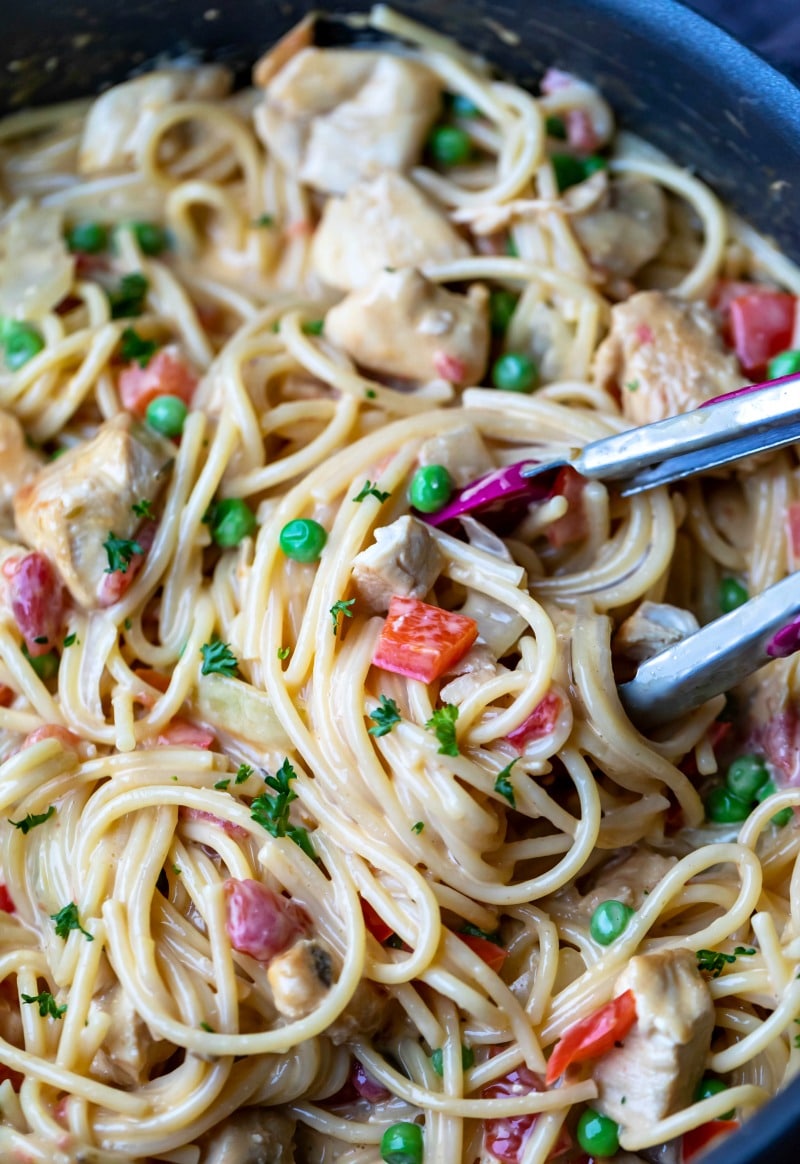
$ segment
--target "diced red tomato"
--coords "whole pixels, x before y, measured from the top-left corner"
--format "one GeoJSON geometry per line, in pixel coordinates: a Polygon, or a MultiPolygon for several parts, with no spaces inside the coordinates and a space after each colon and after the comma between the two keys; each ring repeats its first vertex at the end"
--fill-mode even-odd
{"type": "Polygon", "coordinates": [[[552,495],[562,495],[568,503],[567,512],[547,527],[547,536],[551,545],[557,548],[585,539],[589,532],[588,518],[584,504],[584,487],[587,480],[569,466],[565,466],[558,474],[552,491],[552,495]]]}
{"type": "Polygon", "coordinates": [[[729,324],[728,316],[732,300],[754,293],[758,294],[766,291],[772,291],[773,289],[757,283],[741,280],[720,279],[713,287],[708,299],[709,305],[723,316],[726,329],[729,324]]]}
{"type": "Polygon", "coordinates": [[[47,557],[35,551],[21,558],[8,561],[4,567],[4,572],[9,581],[9,596],[12,613],[31,656],[36,657],[47,653],[60,642],[65,600],[64,589],[56,571],[47,557]]]}
{"type": "Polygon", "coordinates": [[[796,558],[800,558],[800,502],[794,502],[789,505],[787,515],[787,522],[789,538],[792,554],[796,558]]]}
{"type": "Polygon", "coordinates": [[[59,741],[66,750],[78,751],[81,741],[78,735],[65,727],[57,724],[44,724],[30,732],[23,741],[21,749],[27,748],[43,740],[54,738],[59,741]]]}
{"type": "Polygon", "coordinates": [[[386,939],[390,937],[394,931],[380,916],[374,908],[367,900],[359,898],[366,928],[370,933],[379,943],[383,943],[386,939]]]}
{"type": "Polygon", "coordinates": [[[237,824],[206,811],[185,806],[181,806],[178,819],[190,822],[204,820],[214,824],[222,829],[228,836],[242,840],[247,838],[247,830],[237,824]]]}
{"type": "Polygon", "coordinates": [[[103,574],[98,591],[98,602],[103,607],[107,607],[120,600],[131,586],[143,563],[145,555],[150,549],[155,539],[156,527],[155,523],[149,522],[144,524],[135,536],[135,540],[143,550],[142,554],[134,553],[127,565],[127,570],[123,572],[118,570],[103,574]]]}
{"type": "Polygon", "coordinates": [[[466,653],[479,634],[477,623],[471,618],[430,605],[412,597],[394,596],[373,655],[373,664],[377,667],[428,683],[438,679],[466,653]]]}
{"type": "Polygon", "coordinates": [[[740,1124],[735,1120],[715,1120],[706,1123],[685,1133],[682,1138],[682,1164],[686,1164],[707,1147],[714,1140],[723,1135],[728,1134],[739,1128],[740,1124]]]}
{"type": "MultiPolygon", "coordinates": [[[[527,1139],[538,1118],[535,1113],[484,1120],[484,1144],[487,1151],[504,1164],[517,1164],[527,1139]]],[[[522,1065],[482,1089],[481,1097],[487,1099],[515,1097],[543,1091],[544,1085],[541,1077],[522,1065]]]]}
{"type": "Polygon", "coordinates": [[[546,1082],[551,1086],[573,1063],[580,1063],[600,1057],[626,1036],[636,1020],[635,996],[631,990],[627,990],[586,1018],[578,1021],[566,1030],[554,1048],[547,1065],[546,1082]]]}
{"type": "Polygon", "coordinates": [[[731,338],[737,355],[744,371],[754,376],[763,374],[770,359],[790,346],[794,327],[797,299],[786,293],[760,289],[735,298],[730,303],[729,313],[731,338]]]}
{"type": "Polygon", "coordinates": [[[268,962],[302,935],[307,930],[307,920],[303,911],[291,900],[278,895],[261,883],[250,879],[228,879],[223,884],[226,913],[226,928],[233,948],[263,962],[268,962]]]}
{"type": "Polygon", "coordinates": [[[15,906],[8,889],[6,885],[0,884],[0,911],[7,913],[15,913],[15,906]]]}
{"type": "Polygon", "coordinates": [[[499,973],[507,957],[507,950],[493,942],[478,935],[463,933],[457,933],[458,938],[463,942],[495,972],[499,973]]]}
{"type": "Polygon", "coordinates": [[[525,720],[506,737],[520,752],[524,749],[525,745],[532,740],[549,736],[555,728],[562,707],[560,697],[552,692],[548,692],[525,720]]]}
{"type": "Polygon", "coordinates": [[[144,368],[135,362],[128,364],[119,375],[118,390],[123,408],[143,419],[149,402],[160,396],[171,395],[179,397],[189,406],[199,379],[186,360],[175,347],[169,346],[157,351],[144,368]]]}
{"type": "Polygon", "coordinates": [[[160,746],[177,746],[194,747],[202,749],[209,749],[215,740],[214,733],[203,727],[176,716],[161,731],[156,742],[160,746]]]}

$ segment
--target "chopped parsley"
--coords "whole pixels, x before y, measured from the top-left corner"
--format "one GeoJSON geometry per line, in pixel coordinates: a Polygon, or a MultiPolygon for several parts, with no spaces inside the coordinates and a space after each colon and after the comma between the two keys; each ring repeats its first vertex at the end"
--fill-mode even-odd
{"type": "Polygon", "coordinates": [[[369,388],[365,390],[365,399],[376,399],[378,393],[373,389],[369,388]]]}
{"type": "Polygon", "coordinates": [[[512,808],[516,808],[514,789],[510,779],[512,770],[518,759],[519,758],[515,758],[498,773],[494,786],[494,790],[505,798],[512,808]]]}
{"type": "Polygon", "coordinates": [[[154,518],[152,503],[149,499],[144,498],[136,502],[134,502],[131,507],[133,514],[141,518],[154,518]]]}
{"type": "Polygon", "coordinates": [[[418,835],[423,831],[425,826],[423,821],[417,821],[411,828],[412,832],[418,835]]]}
{"type": "Polygon", "coordinates": [[[202,1030],[208,1033],[215,1033],[213,1028],[210,1024],[205,1021],[201,1021],[199,1025],[202,1030]]]}
{"type": "Polygon", "coordinates": [[[144,339],[133,327],[128,327],[123,330],[120,341],[120,355],[125,362],[136,362],[140,367],[145,368],[157,350],[159,345],[155,341],[144,339]]]}
{"type": "Polygon", "coordinates": [[[498,931],[492,932],[488,932],[481,929],[471,923],[466,923],[459,932],[464,935],[475,937],[488,941],[502,948],[503,944],[498,931]]]}
{"type": "Polygon", "coordinates": [[[22,835],[27,835],[32,829],[44,823],[57,813],[55,805],[50,805],[44,813],[38,814],[33,814],[29,813],[24,819],[17,821],[9,820],[8,822],[21,831],[22,835]]]}
{"type": "Polygon", "coordinates": [[[225,778],[216,782],[213,786],[215,790],[222,790],[224,791],[228,789],[230,782],[230,778],[225,778]]]}
{"type": "Polygon", "coordinates": [[[700,971],[709,974],[712,979],[720,976],[726,964],[733,964],[739,956],[753,956],[756,952],[755,948],[737,946],[732,954],[704,949],[697,950],[697,964],[700,971]]]}
{"type": "Polygon", "coordinates": [[[460,755],[457,743],[455,725],[459,715],[458,706],[451,704],[446,704],[441,708],[436,710],[432,716],[425,724],[426,729],[433,731],[440,745],[438,751],[441,754],[452,756],[460,755]]]}
{"type": "Polygon", "coordinates": [[[70,931],[79,930],[89,942],[94,940],[93,936],[81,926],[77,905],[72,901],[55,914],[50,916],[55,923],[55,931],[57,936],[66,940],[70,931]]]}
{"type": "Polygon", "coordinates": [[[239,766],[235,775],[234,783],[237,785],[244,783],[253,773],[253,767],[244,763],[239,766]]]}
{"type": "Polygon", "coordinates": [[[118,288],[107,291],[112,317],[116,319],[140,315],[143,311],[145,298],[149,289],[149,282],[143,274],[136,272],[127,274],[122,277],[118,288]]]}
{"type": "Polygon", "coordinates": [[[352,608],[355,603],[355,598],[347,600],[339,600],[331,607],[329,612],[332,619],[332,627],[334,636],[337,635],[339,627],[339,619],[340,613],[343,617],[350,618],[354,617],[352,608]]]}
{"type": "Polygon", "coordinates": [[[63,643],[63,648],[67,648],[70,647],[78,642],[77,636],[75,633],[71,633],[64,638],[63,643]]]}
{"type": "Polygon", "coordinates": [[[275,222],[274,216],[268,213],[263,213],[254,220],[252,225],[257,228],[272,227],[275,222]]]}
{"type": "Polygon", "coordinates": [[[279,647],[277,650],[277,655],[278,659],[282,661],[287,659],[291,653],[291,647],[279,647]]]}
{"type": "Polygon", "coordinates": [[[201,671],[202,675],[219,674],[228,677],[235,677],[238,670],[238,660],[227,643],[215,638],[211,642],[203,644],[200,649],[203,660],[201,671]]]}
{"type": "Polygon", "coordinates": [[[34,641],[37,644],[43,645],[48,643],[49,641],[48,637],[44,635],[40,635],[35,638],[34,641]]]}
{"type": "Polygon", "coordinates": [[[625,386],[628,391],[634,393],[639,390],[640,384],[639,379],[626,382],[625,386]]]}
{"type": "Polygon", "coordinates": [[[381,503],[385,502],[391,495],[391,491],[383,491],[378,489],[376,484],[367,479],[358,494],[352,498],[352,502],[361,502],[371,495],[375,497],[381,503]]]}
{"type": "Polygon", "coordinates": [[[27,1004],[37,1004],[39,1008],[39,1013],[41,1017],[50,1017],[54,1019],[61,1019],[67,1009],[67,1005],[57,1006],[54,998],[52,994],[48,992],[42,992],[34,996],[25,994],[21,994],[22,1001],[27,1004]]]}
{"type": "Polygon", "coordinates": [[[302,330],[304,334],[318,336],[322,334],[324,327],[324,320],[320,319],[305,321],[302,325],[302,330]]]}
{"type": "Polygon", "coordinates": [[[130,539],[119,538],[113,532],[109,531],[108,539],[102,544],[106,551],[108,560],[108,566],[105,572],[110,573],[118,572],[126,574],[134,555],[143,555],[143,549],[137,541],[130,539]]]}
{"type": "Polygon", "coordinates": [[[291,824],[289,820],[289,806],[298,796],[289,786],[297,775],[289,760],[285,758],[281,766],[274,776],[266,775],[264,779],[267,786],[273,790],[275,794],[263,793],[251,802],[251,818],[263,827],[274,837],[290,837],[310,858],[315,859],[315,853],[306,829],[291,824]]]}
{"type": "Polygon", "coordinates": [[[388,734],[397,723],[401,722],[401,717],[396,702],[382,693],[379,697],[380,704],[373,712],[369,713],[369,718],[375,720],[375,725],[368,729],[369,734],[378,737],[388,734]]]}
{"type": "Polygon", "coordinates": [[[172,864],[172,872],[176,877],[181,875],[182,871],[180,867],[176,864],[172,864]]]}

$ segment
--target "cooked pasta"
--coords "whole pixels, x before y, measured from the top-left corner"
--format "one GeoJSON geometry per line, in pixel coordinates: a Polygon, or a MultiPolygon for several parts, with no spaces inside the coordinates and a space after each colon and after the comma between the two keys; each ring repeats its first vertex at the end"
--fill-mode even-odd
{"type": "Polygon", "coordinates": [[[310,17],[255,65],[255,88],[233,93],[225,68],[177,62],[83,102],[15,115],[0,124],[0,170],[6,205],[0,225],[0,863],[0,1157],[39,1162],[533,1162],[631,1154],[683,1137],[684,1156],[761,1107],[798,1069],[800,935],[796,664],[784,659],[649,738],[625,717],[615,688],[644,659],[794,570],[800,553],[800,479],[793,450],[627,499],[565,470],[547,497],[505,495],[519,462],[562,460],[591,440],[686,409],[751,379],[800,367],[800,273],[691,175],[615,126],[610,108],[592,85],[553,68],[536,96],[496,77],[481,60],[380,7],[369,22],[389,38],[379,49],[315,49],[310,17]]]}

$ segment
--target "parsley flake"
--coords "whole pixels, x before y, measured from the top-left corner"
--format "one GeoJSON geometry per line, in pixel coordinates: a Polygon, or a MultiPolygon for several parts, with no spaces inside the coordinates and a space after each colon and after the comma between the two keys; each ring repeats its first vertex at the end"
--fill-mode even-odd
{"type": "Polygon", "coordinates": [[[24,819],[18,821],[8,820],[8,822],[21,831],[22,835],[27,835],[32,829],[44,823],[57,813],[56,807],[51,804],[43,814],[33,814],[29,813],[24,819]]]}
{"type": "Polygon", "coordinates": [[[379,697],[380,705],[375,708],[373,712],[369,713],[369,718],[375,720],[375,725],[368,729],[368,733],[376,737],[380,737],[390,733],[395,724],[401,722],[400,712],[395,701],[381,693],[379,697]]]}
{"type": "Polygon", "coordinates": [[[467,923],[459,930],[460,934],[479,938],[490,942],[502,948],[503,944],[498,931],[492,932],[485,931],[471,923],[467,923]]]}
{"type": "Polygon", "coordinates": [[[498,773],[494,786],[494,791],[503,796],[508,802],[512,808],[516,808],[514,789],[510,779],[512,770],[518,759],[519,758],[515,758],[498,773]]]}
{"type": "Polygon", "coordinates": [[[108,560],[108,566],[104,572],[109,573],[119,572],[126,574],[134,555],[143,555],[143,549],[137,541],[118,537],[111,531],[109,531],[108,539],[103,543],[103,547],[106,551],[108,560]]]}
{"type": "Polygon", "coordinates": [[[376,484],[367,479],[358,494],[352,498],[352,502],[361,502],[369,496],[373,496],[381,503],[385,502],[391,495],[391,491],[383,491],[378,489],[376,484]]]}
{"type": "Polygon", "coordinates": [[[282,661],[287,659],[291,653],[291,647],[279,647],[277,650],[277,655],[278,659],[282,661]]]}
{"type": "Polygon", "coordinates": [[[626,382],[625,387],[629,392],[634,393],[639,390],[640,384],[639,379],[626,382]]]}
{"type": "Polygon", "coordinates": [[[365,398],[371,400],[377,398],[377,392],[373,389],[369,388],[365,390],[365,398]]]}
{"type": "Polygon", "coordinates": [[[144,275],[138,272],[126,274],[122,277],[118,288],[107,291],[112,317],[115,319],[139,315],[143,312],[145,298],[149,289],[149,281],[144,275]]]}
{"type": "Polygon", "coordinates": [[[263,213],[256,218],[253,222],[252,225],[257,228],[264,228],[273,226],[275,222],[274,216],[268,213],[263,213]]]}
{"type": "Polygon", "coordinates": [[[211,642],[203,644],[200,649],[203,660],[201,671],[202,675],[219,674],[228,677],[235,677],[238,670],[238,660],[227,643],[215,638],[211,642]]]}
{"type": "Polygon", "coordinates": [[[213,1027],[208,1023],[202,1020],[199,1025],[202,1030],[208,1033],[215,1033],[213,1027]]]}
{"type": "Polygon", "coordinates": [[[423,831],[425,826],[423,821],[417,821],[411,828],[412,832],[418,835],[423,831]]]}
{"type": "Polygon", "coordinates": [[[216,782],[213,786],[215,790],[222,790],[224,791],[228,789],[230,782],[230,778],[225,778],[216,782]]]}
{"type": "Polygon", "coordinates": [[[426,729],[433,731],[440,745],[438,751],[441,755],[458,756],[459,752],[456,736],[456,730],[455,725],[459,715],[458,706],[451,704],[446,704],[441,708],[436,710],[432,716],[425,724],[426,729]]]}
{"type": "Polygon", "coordinates": [[[77,636],[75,633],[71,633],[64,638],[62,646],[66,648],[70,647],[78,642],[77,636]]]}
{"type": "Polygon", "coordinates": [[[144,498],[136,502],[134,502],[131,507],[132,511],[137,517],[150,519],[154,517],[152,503],[148,498],[144,498]]]}
{"type": "Polygon", "coordinates": [[[251,818],[277,838],[286,836],[293,840],[310,858],[315,859],[315,853],[306,829],[291,824],[289,818],[289,806],[298,796],[290,787],[291,781],[296,779],[297,775],[289,760],[286,757],[274,776],[266,775],[264,779],[267,786],[275,792],[274,796],[264,792],[251,802],[251,818]]]}
{"type": "Polygon", "coordinates": [[[302,332],[307,335],[318,336],[322,334],[324,327],[324,320],[320,319],[305,321],[302,325],[302,332]]]}
{"type": "Polygon", "coordinates": [[[39,1010],[40,1017],[50,1017],[54,1019],[61,1019],[67,1009],[67,1005],[57,1006],[53,995],[49,992],[42,992],[34,996],[25,994],[21,994],[22,1001],[27,1004],[38,1004],[39,1010]]]}
{"type": "Polygon", "coordinates": [[[329,612],[332,619],[334,637],[337,635],[339,627],[339,615],[349,618],[353,618],[353,612],[352,608],[355,603],[355,598],[348,600],[340,600],[334,603],[329,612]]]}
{"type": "Polygon", "coordinates": [[[66,940],[70,931],[79,930],[89,942],[94,940],[93,935],[87,932],[81,925],[77,905],[72,901],[55,914],[50,916],[55,923],[55,931],[57,936],[66,940]]]}
{"type": "Polygon", "coordinates": [[[237,785],[244,783],[253,773],[253,767],[244,763],[239,766],[235,775],[234,783],[237,785]]]}
{"type": "Polygon", "coordinates": [[[155,341],[144,339],[133,327],[128,327],[123,330],[120,341],[120,354],[122,359],[127,362],[136,362],[141,368],[146,368],[150,360],[157,350],[159,345],[155,341]]]}
{"type": "Polygon", "coordinates": [[[704,949],[697,950],[697,964],[700,971],[709,974],[711,978],[719,978],[726,964],[733,964],[739,956],[753,956],[756,952],[755,948],[737,946],[732,954],[704,949]]]}

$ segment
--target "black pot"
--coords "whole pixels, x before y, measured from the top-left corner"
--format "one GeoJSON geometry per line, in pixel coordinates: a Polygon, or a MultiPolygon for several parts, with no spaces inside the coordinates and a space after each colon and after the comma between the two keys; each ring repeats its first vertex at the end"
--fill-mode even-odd
{"type": "MultiPolygon", "coordinates": [[[[560,65],[596,82],[613,105],[623,125],[638,132],[708,181],[721,197],[800,262],[800,89],[720,30],[672,0],[399,0],[395,8],[452,36],[482,54],[525,86],[534,84],[548,65],[560,65]]],[[[20,106],[81,96],[121,79],[160,56],[190,51],[232,63],[245,75],[254,58],[313,5],[308,0],[80,0],[76,3],[31,0],[7,16],[6,35],[0,51],[0,107],[8,111],[20,106]]],[[[706,1164],[795,1164],[800,1133],[800,1078],[705,1160],[706,1164]]],[[[319,40],[326,42],[353,40],[352,30],[333,19],[322,23],[319,40]]],[[[367,0],[329,0],[326,11],[339,14],[368,9],[367,0]]]]}

